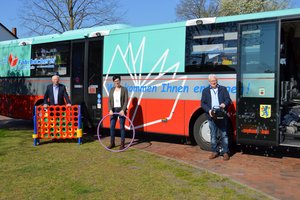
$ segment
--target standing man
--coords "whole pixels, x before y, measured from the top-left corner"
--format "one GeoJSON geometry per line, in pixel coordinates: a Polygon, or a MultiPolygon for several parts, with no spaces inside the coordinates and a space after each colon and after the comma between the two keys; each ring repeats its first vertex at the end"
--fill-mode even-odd
{"type": "Polygon", "coordinates": [[[226,114],[223,119],[218,119],[214,117],[213,108],[218,107],[226,111],[231,103],[232,102],[226,87],[219,85],[217,79],[216,75],[211,74],[207,77],[210,85],[204,89],[202,94],[201,105],[203,109],[204,109],[206,113],[208,118],[211,135],[211,147],[212,153],[209,157],[209,159],[213,159],[219,157],[217,138],[218,130],[221,134],[222,146],[224,154],[223,155],[223,160],[228,160],[230,159],[229,155],[228,140],[227,127],[228,119],[226,114]]]}
{"type": "Polygon", "coordinates": [[[71,106],[71,102],[65,87],[64,85],[59,83],[59,79],[60,80],[58,75],[54,75],[53,77],[52,75],[52,84],[48,85],[44,96],[44,107],[48,107],[48,105],[65,105],[65,101],[67,102],[67,106],[71,106]]]}

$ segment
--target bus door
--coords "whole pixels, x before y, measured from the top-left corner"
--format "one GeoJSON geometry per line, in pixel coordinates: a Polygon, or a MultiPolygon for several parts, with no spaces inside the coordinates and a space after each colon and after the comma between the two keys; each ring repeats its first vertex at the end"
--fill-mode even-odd
{"type": "Polygon", "coordinates": [[[72,50],[71,69],[71,96],[72,104],[76,104],[81,105],[84,101],[84,67],[85,43],[81,41],[82,42],[73,42],[72,45],[72,50]]]}
{"type": "Polygon", "coordinates": [[[97,124],[101,118],[101,113],[102,78],[102,55],[103,41],[99,39],[92,39],[87,41],[76,41],[72,43],[72,64],[71,83],[72,87],[71,92],[72,103],[81,105],[82,116],[84,125],[91,128],[97,124]]]}
{"type": "Polygon", "coordinates": [[[279,139],[278,129],[279,125],[278,112],[279,108],[278,101],[277,79],[278,73],[278,50],[279,34],[278,21],[270,21],[266,22],[259,22],[243,24],[239,24],[239,67],[237,77],[237,85],[238,89],[237,100],[237,144],[249,144],[265,146],[278,145],[279,139]]]}
{"type": "Polygon", "coordinates": [[[103,44],[103,40],[97,39],[96,40],[88,41],[86,45],[88,50],[86,57],[87,58],[85,62],[86,62],[87,70],[85,74],[85,101],[89,115],[90,115],[90,119],[93,125],[97,125],[101,119],[102,117],[102,66],[103,44]]]}

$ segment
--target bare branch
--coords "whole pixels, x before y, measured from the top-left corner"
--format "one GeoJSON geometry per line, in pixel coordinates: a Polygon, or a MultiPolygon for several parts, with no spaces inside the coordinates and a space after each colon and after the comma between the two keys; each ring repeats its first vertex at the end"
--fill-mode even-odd
{"type": "Polygon", "coordinates": [[[38,34],[53,33],[61,33],[65,31],[70,30],[101,25],[106,25],[112,23],[120,22],[122,17],[125,12],[121,12],[119,5],[119,0],[23,0],[23,8],[20,12],[20,18],[25,26],[30,32],[38,34]]]}

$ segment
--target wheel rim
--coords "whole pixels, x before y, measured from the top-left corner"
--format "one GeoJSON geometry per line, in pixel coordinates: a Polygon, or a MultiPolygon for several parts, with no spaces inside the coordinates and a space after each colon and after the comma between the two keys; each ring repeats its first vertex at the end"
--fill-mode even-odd
{"type": "Polygon", "coordinates": [[[211,137],[210,131],[209,124],[208,120],[205,121],[201,124],[200,128],[199,132],[200,130],[200,135],[203,139],[205,141],[209,143],[210,143],[211,137]]]}

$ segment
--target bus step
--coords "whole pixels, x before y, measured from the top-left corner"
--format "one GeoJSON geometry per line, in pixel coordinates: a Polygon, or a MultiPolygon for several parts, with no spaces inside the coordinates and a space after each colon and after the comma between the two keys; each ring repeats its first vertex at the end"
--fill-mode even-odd
{"type": "Polygon", "coordinates": [[[300,131],[298,131],[294,133],[285,133],[285,137],[290,137],[299,138],[300,140],[300,131]]]}

